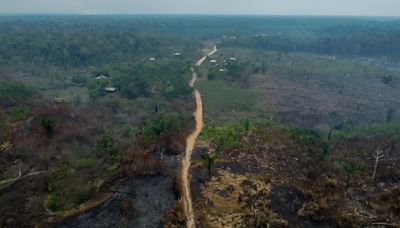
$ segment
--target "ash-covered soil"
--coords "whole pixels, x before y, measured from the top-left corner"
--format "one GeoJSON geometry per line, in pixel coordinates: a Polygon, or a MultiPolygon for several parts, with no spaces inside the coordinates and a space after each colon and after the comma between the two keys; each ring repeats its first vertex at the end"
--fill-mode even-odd
{"type": "Polygon", "coordinates": [[[262,92],[262,96],[259,100],[259,106],[273,111],[277,113],[276,117],[283,122],[308,128],[313,128],[323,124],[331,125],[348,120],[359,124],[375,122],[385,122],[391,109],[394,111],[395,117],[400,115],[395,111],[400,109],[400,79],[394,78],[390,84],[386,84],[382,82],[382,78],[373,75],[359,76],[353,76],[349,75],[332,77],[315,75],[309,76],[281,75],[273,75],[269,75],[255,76],[251,77],[251,86],[262,92]]]}
{"type": "Polygon", "coordinates": [[[110,201],[108,201],[92,210],[77,217],[69,219],[59,226],[64,228],[73,227],[147,227],[162,227],[162,223],[161,219],[163,215],[176,201],[174,193],[172,189],[173,184],[173,180],[170,176],[156,175],[157,176],[132,178],[125,181],[118,189],[110,201]]]}

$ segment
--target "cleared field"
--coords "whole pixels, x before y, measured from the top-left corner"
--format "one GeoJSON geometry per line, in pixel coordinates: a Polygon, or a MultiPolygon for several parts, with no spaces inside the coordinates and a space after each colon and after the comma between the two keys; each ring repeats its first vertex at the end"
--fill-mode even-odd
{"type": "MultiPolygon", "coordinates": [[[[336,56],[329,56],[301,53],[287,53],[261,50],[238,48],[221,48],[216,59],[220,62],[234,57],[242,67],[242,78],[247,77],[246,85],[250,88],[246,91],[258,91],[261,96],[256,96],[257,104],[251,103],[246,103],[247,107],[262,107],[266,110],[274,110],[274,117],[285,123],[311,128],[317,128],[321,124],[332,126],[339,122],[350,121],[356,124],[363,124],[373,122],[385,123],[388,119],[397,118],[400,114],[399,91],[400,79],[399,68],[394,66],[390,67],[385,64],[381,58],[348,58],[336,56]]],[[[230,90],[233,98],[240,95],[241,91],[232,86],[230,90]]],[[[216,86],[215,90],[222,90],[216,86]]],[[[213,65],[208,67],[213,70],[213,65]]]]}

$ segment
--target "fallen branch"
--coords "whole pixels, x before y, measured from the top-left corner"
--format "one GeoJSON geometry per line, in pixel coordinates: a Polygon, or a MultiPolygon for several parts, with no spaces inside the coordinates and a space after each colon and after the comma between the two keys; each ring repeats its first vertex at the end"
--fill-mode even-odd
{"type": "Polygon", "coordinates": [[[374,225],[379,225],[391,227],[400,227],[400,225],[391,223],[377,222],[371,224],[374,225]]]}
{"type": "Polygon", "coordinates": [[[21,172],[19,170],[19,174],[18,177],[14,178],[7,179],[0,181],[0,185],[6,184],[9,183],[13,183],[17,181],[25,178],[28,177],[39,175],[47,173],[47,171],[36,171],[28,173],[22,176],[21,172]]]}

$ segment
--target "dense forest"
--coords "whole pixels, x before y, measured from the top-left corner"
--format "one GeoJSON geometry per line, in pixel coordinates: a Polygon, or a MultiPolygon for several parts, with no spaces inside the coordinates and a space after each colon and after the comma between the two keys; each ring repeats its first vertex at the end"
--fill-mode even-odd
{"type": "Polygon", "coordinates": [[[35,17],[23,16],[6,17],[2,16],[0,20],[1,65],[22,63],[29,65],[70,67],[82,67],[122,61],[128,59],[132,59],[136,56],[143,53],[159,55],[174,51],[178,52],[186,48],[193,50],[199,47],[198,43],[189,40],[221,39],[222,46],[236,46],[266,49],[280,51],[299,51],[328,54],[386,56],[397,56],[399,52],[400,22],[394,18],[377,18],[293,17],[240,17],[218,16],[209,17],[201,16],[122,16],[118,17],[112,16],[39,16],[35,17]],[[175,47],[179,42],[180,48],[175,47]]]}

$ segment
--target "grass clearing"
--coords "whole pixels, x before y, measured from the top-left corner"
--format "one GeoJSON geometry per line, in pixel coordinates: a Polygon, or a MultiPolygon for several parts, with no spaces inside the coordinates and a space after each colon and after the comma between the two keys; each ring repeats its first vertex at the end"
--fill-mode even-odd
{"type": "Polygon", "coordinates": [[[386,136],[395,136],[400,133],[399,132],[400,126],[400,122],[398,121],[392,121],[394,122],[384,123],[378,123],[368,124],[361,126],[356,127],[337,132],[334,136],[338,139],[353,138],[361,136],[381,135],[386,136]]]}
{"type": "Polygon", "coordinates": [[[225,120],[232,119],[232,117],[245,117],[253,113],[257,112],[256,102],[258,97],[260,96],[260,93],[253,90],[240,88],[241,87],[231,86],[227,83],[221,80],[210,81],[204,80],[199,80],[196,85],[202,95],[203,101],[203,106],[205,114],[205,119],[206,123],[217,123],[225,120]]]}
{"type": "Polygon", "coordinates": [[[219,54],[219,60],[227,59],[230,57],[234,57],[243,62],[249,61],[248,62],[257,66],[259,70],[265,69],[266,72],[276,74],[299,75],[322,76],[326,77],[349,76],[363,77],[363,76],[368,75],[380,77],[391,75],[395,77],[399,77],[400,73],[396,71],[386,69],[366,59],[360,58],[352,58],[337,56],[330,56],[299,52],[289,53],[265,50],[240,48],[221,48],[219,54]]]}

